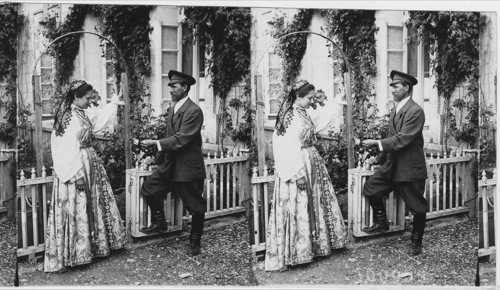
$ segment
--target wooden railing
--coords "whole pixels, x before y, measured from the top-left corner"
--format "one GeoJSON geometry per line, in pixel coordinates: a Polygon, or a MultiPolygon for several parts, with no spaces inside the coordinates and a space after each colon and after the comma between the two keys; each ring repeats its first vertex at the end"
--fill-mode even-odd
{"type": "MultiPolygon", "coordinates": [[[[429,203],[429,211],[427,214],[427,219],[432,219],[467,212],[471,218],[475,208],[473,203],[466,204],[466,201],[472,200],[475,193],[474,184],[474,179],[475,173],[471,172],[471,163],[475,157],[462,152],[452,152],[451,155],[443,157],[431,155],[426,161],[428,174],[424,195],[429,203]]],[[[362,193],[364,182],[368,176],[374,173],[373,169],[371,170],[366,170],[366,165],[360,167],[359,163],[358,168],[349,170],[349,201],[352,201],[349,205],[348,223],[349,227],[349,237],[352,239],[369,235],[361,230],[362,228],[373,224],[373,212],[366,198],[362,193]]],[[[400,197],[394,198],[393,193],[391,193],[386,200],[386,206],[389,220],[392,222],[391,231],[399,231],[405,229],[405,219],[411,219],[411,212],[406,212],[404,203],[400,197]]]]}
{"type": "MultiPolygon", "coordinates": [[[[348,217],[343,218],[347,218],[348,232],[349,239],[353,240],[357,237],[369,236],[374,234],[368,234],[362,231],[362,228],[373,225],[374,213],[366,197],[363,193],[364,182],[376,171],[364,169],[358,165],[358,168],[349,169],[348,174],[348,217]]],[[[401,231],[405,229],[405,208],[403,200],[398,194],[396,197],[392,191],[384,200],[388,219],[391,226],[389,232],[401,231]]]]}
{"type": "MultiPolygon", "coordinates": [[[[204,196],[207,200],[207,209],[206,218],[211,218],[228,215],[245,211],[245,209],[241,204],[246,193],[248,180],[248,154],[239,152],[236,156],[228,155],[220,157],[209,156],[205,161],[207,176],[204,191],[204,196]]],[[[19,203],[18,216],[18,256],[33,255],[38,252],[44,251],[44,246],[50,198],[54,176],[47,176],[44,166],[41,177],[37,177],[33,168],[30,179],[26,179],[23,170],[17,182],[17,187],[19,203]]],[[[126,170],[126,221],[128,237],[141,237],[147,235],[139,231],[141,227],[151,225],[151,212],[140,193],[140,189],[145,178],[153,172],[149,169],[142,167],[126,170]]],[[[184,208],[180,199],[168,193],[164,201],[164,207],[167,219],[171,224],[167,232],[182,230],[190,219],[190,215],[184,208]]]]}
{"type": "Polygon", "coordinates": [[[48,211],[50,199],[47,192],[51,192],[54,176],[47,176],[45,167],[43,167],[41,177],[37,177],[34,168],[31,173],[31,178],[26,179],[23,170],[19,179],[17,181],[17,187],[18,205],[20,209],[18,207],[18,242],[17,257],[29,255],[33,257],[35,253],[44,251],[45,247],[44,245],[47,226],[48,211]]]}
{"type": "MultiPolygon", "coordinates": [[[[475,195],[474,184],[475,173],[471,171],[475,156],[460,152],[442,158],[438,156],[432,156],[427,160],[428,178],[426,182],[425,196],[430,205],[430,211],[426,217],[430,219],[467,212],[471,215],[475,208],[471,201],[475,195]]],[[[364,183],[368,177],[374,173],[373,167],[369,170],[367,164],[358,164],[357,168],[349,169],[348,182],[348,216],[344,217],[348,222],[348,230],[350,239],[369,235],[361,230],[363,227],[372,225],[374,216],[366,198],[362,193],[364,183]]],[[[255,167],[251,181],[252,187],[254,233],[251,242],[254,254],[265,249],[265,242],[269,211],[274,185],[275,175],[267,175],[267,168],[259,175],[255,167]]],[[[390,232],[405,230],[406,221],[411,217],[411,213],[407,213],[402,198],[391,193],[385,200],[391,227],[390,232]]]]}
{"type": "Polygon", "coordinates": [[[255,254],[264,250],[266,246],[266,232],[268,224],[270,202],[272,202],[272,193],[274,188],[275,176],[273,175],[268,175],[268,167],[264,166],[263,172],[259,177],[257,167],[254,167],[251,181],[253,209],[253,231],[254,229],[253,237],[251,237],[252,251],[255,254]]]}
{"type": "Polygon", "coordinates": [[[429,203],[429,212],[426,214],[428,219],[451,215],[459,213],[469,212],[471,219],[474,215],[475,208],[472,200],[475,194],[476,178],[477,172],[472,172],[473,168],[472,163],[475,157],[472,155],[461,152],[459,153],[452,151],[452,154],[443,158],[437,155],[437,159],[433,154],[427,161],[428,178],[427,180],[425,196],[429,203]],[[470,204],[465,203],[470,202],[470,204]]]}
{"type": "MultiPolygon", "coordinates": [[[[207,207],[206,218],[208,219],[246,211],[241,203],[245,194],[248,177],[248,162],[249,156],[245,153],[238,152],[235,156],[231,154],[219,157],[210,155],[205,160],[206,172],[207,176],[205,181],[204,192],[204,196],[207,202],[207,207]]],[[[145,178],[153,172],[151,168],[136,166],[136,168],[127,170],[126,193],[127,191],[126,210],[126,220],[129,237],[141,237],[150,235],[140,232],[140,228],[151,225],[151,212],[140,193],[140,189],[145,178]]],[[[166,218],[173,224],[168,231],[173,231],[182,230],[186,225],[190,218],[189,213],[182,207],[182,201],[178,198],[168,194],[165,199],[164,203],[166,218]]]]}
{"type": "Polygon", "coordinates": [[[479,219],[480,231],[478,257],[488,256],[490,260],[493,259],[496,253],[495,232],[495,222],[497,219],[497,214],[495,210],[496,194],[497,194],[496,187],[496,169],[494,169],[492,179],[487,179],[485,170],[482,173],[482,177],[479,183],[479,213],[478,217],[479,219]]]}

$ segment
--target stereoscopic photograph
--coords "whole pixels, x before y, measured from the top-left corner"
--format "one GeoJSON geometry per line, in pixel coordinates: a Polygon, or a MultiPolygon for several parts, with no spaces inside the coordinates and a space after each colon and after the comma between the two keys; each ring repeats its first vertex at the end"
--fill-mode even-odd
{"type": "Polygon", "coordinates": [[[97,3],[11,2],[0,5],[0,114],[0,287],[125,286],[144,287],[163,286],[358,287],[410,287],[467,286],[494,289],[496,285],[495,209],[496,205],[497,8],[464,10],[450,5],[445,9],[424,10],[414,5],[354,5],[285,3],[272,6],[264,2],[228,2],[226,6],[201,1],[171,4],[167,2],[123,3],[112,1],[97,3]]]}

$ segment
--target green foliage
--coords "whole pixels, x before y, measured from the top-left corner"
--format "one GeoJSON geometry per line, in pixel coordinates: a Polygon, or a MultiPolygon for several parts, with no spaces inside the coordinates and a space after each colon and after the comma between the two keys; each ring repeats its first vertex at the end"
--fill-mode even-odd
{"type": "MultiPolygon", "coordinates": [[[[474,144],[477,138],[477,128],[479,61],[479,41],[482,30],[486,24],[486,17],[477,12],[443,12],[421,11],[411,11],[406,26],[419,32],[411,41],[416,43],[421,42],[425,47],[429,47],[429,52],[436,56],[430,63],[435,76],[438,93],[445,97],[445,104],[447,128],[443,128],[446,133],[446,141],[448,135],[452,134],[456,140],[474,144]],[[468,123],[458,127],[450,109],[450,100],[455,89],[467,81],[467,96],[470,101],[465,102],[468,113],[466,117],[468,123]]],[[[461,102],[454,105],[462,106],[461,102]]]]}
{"type": "MultiPolygon", "coordinates": [[[[153,28],[149,24],[149,16],[152,6],[138,5],[134,6],[124,5],[83,5],[75,4],[64,22],[58,27],[54,21],[48,24],[46,35],[51,40],[70,32],[81,31],[85,18],[89,15],[93,15],[102,21],[101,33],[112,41],[118,48],[125,59],[125,65],[114,48],[111,55],[116,59],[115,72],[118,82],[120,78],[120,72],[124,72],[124,68],[127,67],[128,76],[131,128],[135,138],[142,138],[149,133],[143,130],[148,127],[148,118],[142,116],[142,111],[147,109],[143,99],[148,96],[149,89],[147,83],[147,79],[151,74],[150,51],[150,42],[149,35],[153,28]]],[[[125,182],[123,173],[125,169],[125,155],[130,153],[124,150],[125,137],[123,125],[123,112],[119,112],[118,117],[120,121],[114,132],[105,135],[105,140],[98,145],[98,150],[106,168],[113,188],[117,190],[123,189],[125,182]]],[[[73,63],[78,53],[80,34],[65,37],[55,43],[51,49],[51,53],[56,59],[56,91],[54,103],[58,103],[63,85],[68,82],[74,71],[73,63]]]]}
{"type": "Polygon", "coordinates": [[[348,172],[348,160],[347,143],[344,134],[340,133],[334,133],[329,136],[333,139],[329,140],[322,140],[317,142],[315,146],[320,154],[323,158],[325,162],[326,166],[334,188],[338,189],[347,188],[348,172]]]}
{"type": "Polygon", "coordinates": [[[226,99],[233,86],[244,80],[247,84],[244,94],[240,98],[249,95],[248,76],[250,72],[250,43],[252,16],[249,8],[241,7],[183,7],[185,17],[182,23],[184,30],[188,32],[184,37],[183,41],[186,45],[195,42],[205,49],[205,53],[210,56],[204,60],[211,76],[211,84],[215,95],[219,97],[221,103],[218,115],[218,127],[221,128],[220,143],[223,144],[224,136],[229,136],[235,141],[241,141],[247,144],[251,139],[252,119],[250,114],[251,108],[247,108],[245,116],[250,116],[241,123],[234,127],[228,115],[228,110],[226,99]]]}
{"type": "Polygon", "coordinates": [[[236,121],[240,119],[239,112],[240,108],[242,108],[244,112],[241,118],[242,122],[237,123],[236,128],[233,124],[231,114],[226,110],[224,115],[225,121],[226,126],[222,134],[224,137],[228,136],[235,142],[239,141],[244,143],[248,148],[251,147],[252,139],[252,132],[255,126],[254,122],[255,114],[255,110],[249,101],[242,102],[239,98],[232,98],[229,103],[229,107],[234,108],[237,113],[236,121]]]}
{"type": "MultiPolygon", "coordinates": [[[[154,6],[138,5],[133,6],[125,5],[100,5],[100,12],[97,16],[103,21],[103,26],[102,30],[103,34],[110,37],[122,53],[124,57],[131,76],[134,77],[150,76],[151,72],[151,67],[150,58],[151,54],[150,49],[150,32],[154,29],[149,25],[150,19],[149,15],[154,6]]],[[[135,93],[132,89],[131,99],[136,99],[141,97],[141,92],[135,93]]],[[[129,78],[131,83],[136,80],[129,78]]]]}
{"type": "MultiPolygon", "coordinates": [[[[375,11],[353,10],[321,10],[301,9],[295,16],[290,25],[286,25],[283,17],[275,18],[273,37],[278,38],[293,31],[308,31],[313,14],[318,11],[326,21],[325,30],[330,38],[334,39],[339,45],[349,61],[351,76],[351,87],[354,98],[348,100],[353,102],[353,128],[355,136],[361,139],[377,139],[385,137],[387,129],[387,116],[380,118],[376,116],[377,108],[369,102],[369,98],[374,96],[371,77],[377,73],[376,66],[376,47],[375,34],[378,29],[375,25],[375,11]]],[[[348,167],[346,132],[345,128],[339,133],[330,133],[331,139],[318,142],[316,146],[325,160],[329,174],[336,188],[346,188],[348,167]]],[[[307,34],[299,34],[282,38],[277,47],[284,64],[285,85],[289,85],[294,82],[296,77],[300,72],[300,63],[303,57],[307,44],[307,34]]],[[[378,149],[372,149],[361,157],[366,158],[378,154],[378,149]]],[[[341,59],[338,52],[328,56],[341,59]]],[[[356,147],[354,151],[364,153],[364,149],[356,147]]],[[[344,73],[348,68],[342,67],[344,73]]]]}
{"type": "MultiPolygon", "coordinates": [[[[49,48],[49,53],[54,57],[56,70],[54,75],[55,83],[61,86],[68,83],[74,71],[74,62],[79,50],[79,41],[82,34],[74,34],[63,38],[53,44],[49,48]]],[[[47,28],[44,32],[44,36],[51,41],[52,41],[61,36],[70,32],[81,31],[86,17],[91,12],[93,5],[84,5],[76,4],[69,8],[70,10],[64,23],[58,25],[55,18],[51,18],[47,24],[47,28]]]]}
{"type": "Polygon", "coordinates": [[[0,55],[0,81],[5,83],[6,86],[2,89],[0,97],[0,106],[4,111],[3,119],[6,121],[0,121],[0,141],[4,142],[8,144],[12,144],[16,138],[16,112],[17,108],[15,98],[16,100],[17,58],[17,36],[23,24],[23,17],[18,14],[18,4],[5,4],[0,6],[0,23],[2,23],[2,28],[0,31],[0,55]]]}
{"type": "Polygon", "coordinates": [[[327,20],[326,30],[329,36],[337,40],[350,65],[351,79],[351,89],[354,96],[352,100],[353,104],[353,125],[354,135],[361,139],[367,138],[369,123],[367,119],[374,116],[377,111],[376,107],[369,102],[369,98],[374,96],[373,84],[371,81],[371,77],[377,74],[376,61],[376,44],[375,35],[378,30],[375,24],[375,11],[371,10],[322,10],[321,14],[327,20]]]}
{"type": "MultiPolygon", "coordinates": [[[[284,75],[283,79],[285,87],[292,85],[295,81],[301,70],[301,62],[307,47],[307,34],[295,34],[280,39],[275,49],[281,57],[282,61],[284,75]]],[[[272,35],[274,38],[278,39],[291,32],[304,31],[309,31],[309,27],[315,10],[309,9],[299,9],[289,25],[286,24],[284,17],[279,17],[275,19],[274,28],[272,35]]]]}
{"type": "Polygon", "coordinates": [[[496,136],[495,132],[496,130],[496,122],[492,119],[495,115],[492,105],[488,106],[483,105],[481,108],[480,127],[481,132],[480,135],[480,147],[481,151],[480,156],[480,162],[479,169],[484,170],[494,168],[496,168],[496,144],[495,140],[496,136]]]}
{"type": "MultiPolygon", "coordinates": [[[[128,82],[130,113],[130,130],[134,135],[130,137],[144,139],[143,136],[146,132],[144,130],[147,125],[148,118],[142,116],[142,110],[146,108],[144,98],[150,95],[147,80],[151,74],[150,51],[150,42],[149,35],[152,30],[149,15],[152,6],[101,5],[99,17],[103,22],[102,32],[114,42],[123,55],[128,69],[128,82]]],[[[125,157],[132,152],[125,152],[125,140],[123,114],[121,113],[118,117],[121,121],[114,132],[108,136],[109,140],[105,142],[100,155],[107,170],[113,189],[122,189],[125,182],[125,157]]],[[[120,80],[119,70],[121,60],[115,52],[117,62],[115,68],[117,80],[120,80]]]]}
{"type": "Polygon", "coordinates": [[[205,48],[206,53],[211,56],[205,59],[212,77],[212,83],[214,94],[225,100],[233,85],[244,79],[250,72],[250,39],[252,18],[250,8],[240,7],[183,7],[185,17],[182,24],[190,33],[184,37],[184,43],[190,43],[196,41],[205,48]]]}
{"type": "MultiPolygon", "coordinates": [[[[377,117],[378,108],[370,102],[370,98],[374,97],[374,85],[370,78],[377,74],[376,61],[376,42],[375,35],[378,30],[375,24],[375,11],[363,10],[320,10],[321,15],[326,19],[325,32],[336,41],[349,62],[351,84],[344,84],[351,86],[352,99],[347,95],[348,101],[352,101],[352,120],[354,137],[361,139],[380,139],[386,137],[388,122],[387,116],[377,117]]],[[[337,188],[346,188],[348,167],[347,160],[347,143],[338,141],[341,137],[346,141],[346,132],[344,127],[343,134],[334,134],[334,140],[325,150],[324,156],[332,181],[337,188]]],[[[375,147],[367,150],[355,145],[354,151],[354,160],[359,161],[377,155],[380,151],[375,147]]],[[[347,68],[343,65],[342,72],[346,72],[347,68]]]]}

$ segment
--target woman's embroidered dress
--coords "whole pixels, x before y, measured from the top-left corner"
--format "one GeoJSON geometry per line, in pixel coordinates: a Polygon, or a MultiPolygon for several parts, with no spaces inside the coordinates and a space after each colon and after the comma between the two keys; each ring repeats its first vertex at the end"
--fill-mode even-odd
{"type": "Polygon", "coordinates": [[[55,272],[66,266],[72,266],[90,263],[94,257],[100,257],[109,255],[111,250],[122,248],[126,243],[125,229],[103,163],[90,144],[95,133],[104,130],[113,120],[116,115],[117,107],[116,103],[110,103],[103,107],[99,113],[92,117],[92,110],[83,110],[73,105],[63,118],[65,126],[64,133],[59,136],[53,131],[51,137],[51,146],[55,175],[46,232],[44,272],[55,272]],[[83,191],[77,191],[75,181],[84,176],[87,188],[83,191]]]}
{"type": "Polygon", "coordinates": [[[315,256],[321,256],[330,255],[331,249],[342,248],[347,244],[347,232],[332,184],[323,159],[312,145],[314,141],[315,124],[305,110],[299,106],[293,105],[293,109],[286,114],[287,126],[286,131],[281,134],[275,130],[273,137],[273,149],[275,164],[276,179],[266,238],[266,247],[265,270],[270,271],[280,270],[287,265],[294,265],[311,262],[315,256]],[[307,190],[298,190],[296,182],[300,177],[305,177],[307,182],[307,190]]]}

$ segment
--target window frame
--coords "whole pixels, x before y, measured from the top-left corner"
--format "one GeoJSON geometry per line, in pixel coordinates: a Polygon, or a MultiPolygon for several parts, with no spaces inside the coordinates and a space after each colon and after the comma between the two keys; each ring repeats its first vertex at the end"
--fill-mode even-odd
{"type": "Polygon", "coordinates": [[[160,21],[157,26],[159,33],[157,34],[156,45],[157,51],[156,55],[157,59],[156,64],[156,74],[155,78],[156,82],[156,86],[155,86],[158,96],[155,100],[155,106],[153,107],[159,108],[159,112],[163,113],[164,102],[172,102],[170,96],[163,96],[163,78],[168,77],[168,73],[163,73],[163,52],[177,52],[177,66],[176,70],[182,71],[182,28],[179,21],[175,23],[171,22],[160,21]],[[177,31],[177,49],[165,49],[162,47],[163,39],[163,27],[176,27],[177,31]]]}
{"type": "Polygon", "coordinates": [[[386,71],[387,89],[386,93],[388,97],[386,107],[389,112],[395,104],[395,101],[390,98],[391,93],[391,89],[389,84],[391,83],[390,73],[391,69],[389,66],[390,53],[402,53],[402,71],[407,71],[408,57],[408,49],[406,41],[408,32],[406,26],[401,24],[401,25],[392,24],[386,23],[387,38],[386,49],[386,71]],[[389,48],[389,32],[390,28],[402,28],[401,49],[397,49],[389,48]]]}

